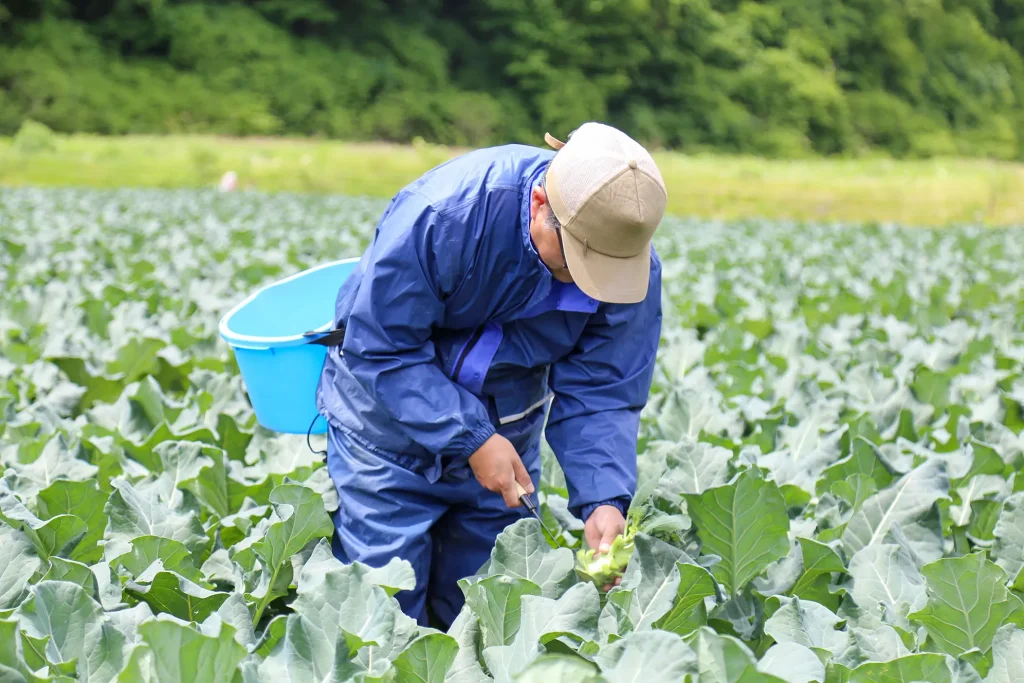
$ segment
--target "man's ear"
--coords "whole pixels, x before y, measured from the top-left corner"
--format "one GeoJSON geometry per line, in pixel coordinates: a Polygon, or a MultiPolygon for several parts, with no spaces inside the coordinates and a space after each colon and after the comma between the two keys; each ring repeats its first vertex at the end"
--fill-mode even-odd
{"type": "Polygon", "coordinates": [[[546,193],[544,189],[538,185],[534,187],[531,193],[531,201],[530,205],[531,217],[531,221],[536,219],[537,214],[540,208],[547,203],[546,193]]]}

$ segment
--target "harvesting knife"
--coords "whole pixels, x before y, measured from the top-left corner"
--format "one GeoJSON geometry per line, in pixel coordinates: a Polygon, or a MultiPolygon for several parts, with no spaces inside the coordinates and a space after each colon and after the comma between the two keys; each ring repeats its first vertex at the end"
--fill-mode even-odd
{"type": "Polygon", "coordinates": [[[520,501],[537,520],[540,524],[545,534],[552,543],[556,546],[561,547],[561,543],[559,543],[543,522],[535,505],[524,488],[516,481],[516,486],[520,501]]]}

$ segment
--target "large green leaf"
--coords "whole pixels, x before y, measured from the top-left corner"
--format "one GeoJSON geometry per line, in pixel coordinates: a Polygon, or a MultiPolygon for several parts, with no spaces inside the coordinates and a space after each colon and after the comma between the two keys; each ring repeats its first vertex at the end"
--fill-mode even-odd
{"type": "Polygon", "coordinates": [[[798,540],[801,551],[801,574],[789,591],[791,595],[807,600],[812,600],[832,609],[838,609],[839,597],[830,590],[833,574],[845,574],[847,570],[840,556],[829,546],[814,540],[801,537],[798,540]]]}
{"type": "Polygon", "coordinates": [[[527,580],[539,586],[544,597],[557,598],[576,582],[575,559],[573,552],[565,548],[552,548],[548,543],[538,521],[531,519],[522,519],[505,529],[498,537],[486,568],[488,574],[502,574],[527,580]]]}
{"type": "Polygon", "coordinates": [[[455,659],[458,649],[458,643],[450,636],[439,633],[431,633],[412,641],[403,652],[396,657],[393,663],[393,681],[415,681],[425,683],[443,683],[455,659]]]}
{"type": "Polygon", "coordinates": [[[789,522],[783,497],[774,481],[766,480],[758,469],[748,469],[738,475],[730,484],[710,489],[702,494],[686,496],[690,515],[694,519],[702,545],[702,553],[717,555],[722,559],[712,567],[712,573],[734,596],[754,577],[763,571],[773,562],[785,556],[789,549],[788,536],[789,522]]]}
{"type": "Polygon", "coordinates": [[[186,621],[201,622],[221,606],[230,594],[209,590],[172,571],[159,571],[152,575],[128,581],[124,589],[136,599],[144,601],[157,613],[168,613],[186,621]]]}
{"type": "Polygon", "coordinates": [[[679,442],[662,441],[649,443],[646,458],[664,458],[664,465],[660,469],[655,495],[676,503],[682,494],[698,494],[710,488],[726,484],[729,477],[729,463],[733,454],[724,448],[686,438],[679,442]]]}
{"type": "Polygon", "coordinates": [[[155,563],[159,563],[159,568],[170,570],[196,582],[201,580],[200,572],[196,569],[188,549],[182,542],[159,536],[139,536],[131,540],[127,551],[110,559],[109,563],[112,568],[125,570],[131,577],[138,579],[146,574],[155,563]]]}
{"type": "Polygon", "coordinates": [[[0,479],[0,520],[22,531],[35,547],[36,551],[41,558],[47,559],[53,556],[68,557],[88,531],[86,523],[74,515],[61,515],[42,521],[28,509],[8,487],[5,480],[0,479]]]}
{"type": "Polygon", "coordinates": [[[1008,591],[1005,585],[1006,575],[1004,571],[985,557],[982,552],[957,558],[945,558],[924,566],[921,571],[927,581],[928,603],[923,609],[910,615],[911,620],[923,624],[927,630],[930,642],[940,651],[956,657],[976,648],[984,654],[990,649],[996,631],[1006,623],[1024,624],[1024,601],[1008,591]]]}
{"type": "Polygon", "coordinates": [[[711,574],[703,568],[696,565],[679,563],[677,567],[680,577],[678,590],[671,608],[654,626],[685,637],[707,623],[706,599],[717,596],[716,584],[711,574]]]}
{"type": "Polygon", "coordinates": [[[688,642],[696,654],[698,662],[698,683],[737,683],[747,670],[754,668],[756,661],[754,655],[746,645],[738,639],[727,635],[720,635],[708,627],[702,627],[688,638],[688,642]]]}
{"type": "Polygon", "coordinates": [[[411,564],[406,560],[394,557],[385,566],[378,568],[367,568],[366,577],[371,584],[379,586],[392,596],[403,590],[414,590],[416,583],[415,573],[411,564]]]}
{"type": "Polygon", "coordinates": [[[851,580],[848,591],[855,604],[868,614],[881,616],[889,623],[907,629],[911,628],[907,617],[910,613],[922,608],[926,603],[925,580],[906,548],[894,544],[878,544],[863,547],[851,559],[849,571],[851,580]]]}
{"type": "Polygon", "coordinates": [[[25,635],[43,644],[43,655],[48,663],[55,665],[67,664],[79,679],[100,682],[109,681],[116,677],[124,665],[123,657],[124,635],[105,620],[102,609],[83,588],[73,583],[60,581],[44,581],[32,587],[29,596],[16,610],[19,627],[25,635]]]}
{"type": "Polygon", "coordinates": [[[590,582],[576,584],[556,600],[539,596],[523,596],[522,601],[522,615],[520,627],[510,645],[488,647],[483,650],[483,657],[489,672],[499,683],[508,682],[542,652],[542,645],[560,636],[568,636],[580,642],[592,640],[597,636],[597,623],[600,604],[597,590],[590,582]]]}
{"type": "MultiPolygon", "coordinates": [[[[1018,581],[1024,569],[1024,492],[1018,492],[1009,497],[1005,503],[993,530],[995,542],[992,552],[996,562],[1008,575],[1011,581],[1018,581]]],[[[1018,473],[1018,477],[1024,476],[1018,473]]]]}
{"type": "Polygon", "coordinates": [[[0,610],[15,607],[27,593],[30,579],[43,568],[43,564],[30,540],[25,534],[10,527],[0,524],[0,610]]]}
{"type": "Polygon", "coordinates": [[[49,566],[45,574],[41,577],[39,581],[64,581],[74,583],[82,587],[94,598],[99,597],[97,581],[89,566],[84,564],[52,556],[49,560],[49,566]]]}
{"type": "Polygon", "coordinates": [[[865,663],[853,670],[849,683],[915,683],[919,682],[936,683],[957,683],[954,672],[945,656],[938,654],[913,654],[885,663],[865,663]]]}
{"type": "Polygon", "coordinates": [[[75,515],[85,522],[87,531],[73,551],[69,554],[69,559],[87,563],[95,562],[102,556],[102,549],[97,544],[102,539],[107,520],[104,511],[104,505],[107,496],[99,490],[95,480],[83,481],[57,480],[37,495],[37,506],[39,514],[45,519],[63,515],[75,515]]]}
{"type": "Polygon", "coordinates": [[[270,520],[271,524],[263,537],[252,548],[262,561],[264,576],[268,577],[266,592],[258,599],[253,622],[258,622],[265,608],[272,600],[285,594],[292,577],[291,558],[314,539],[330,537],[334,531],[333,523],[325,511],[320,496],[306,487],[298,485],[282,485],[273,490],[270,499],[275,511],[270,520]]]}
{"type": "Polygon", "coordinates": [[[778,610],[766,621],[764,631],[778,643],[795,643],[814,650],[824,659],[830,658],[834,653],[842,653],[850,645],[850,636],[842,627],[844,622],[827,608],[814,602],[800,600],[800,598],[775,597],[779,604],[778,610]]]}
{"type": "Polygon", "coordinates": [[[169,499],[174,489],[190,490],[210,511],[222,518],[234,512],[229,503],[223,451],[219,448],[196,442],[182,441],[165,441],[156,446],[153,453],[160,459],[161,471],[158,481],[165,488],[164,495],[169,499]]]}
{"type": "MultiPolygon", "coordinates": [[[[397,602],[382,589],[370,583],[364,570],[352,565],[343,565],[334,558],[327,541],[320,541],[303,567],[298,582],[298,596],[291,605],[293,612],[288,618],[285,634],[259,668],[260,676],[267,680],[279,680],[290,676],[298,680],[323,680],[330,676],[383,676],[390,669],[390,664],[417,635],[415,622],[400,612],[397,602]]],[[[321,505],[318,512],[325,514],[321,505]]]]}
{"type": "Polygon", "coordinates": [[[993,664],[984,683],[1015,683],[1024,679],[1024,630],[1012,623],[999,628],[994,636],[992,648],[993,664]]]}
{"type": "Polygon", "coordinates": [[[55,436],[47,441],[38,458],[27,464],[14,463],[14,468],[23,482],[22,487],[32,496],[25,498],[29,504],[33,504],[35,495],[51,486],[58,481],[88,481],[95,478],[98,470],[95,466],[77,456],[81,454],[81,449],[75,449],[74,453],[68,446],[63,436],[55,436]]]}
{"type": "Polygon", "coordinates": [[[678,635],[660,631],[631,633],[602,650],[595,659],[605,677],[610,681],[643,681],[647,683],[676,683],[689,675],[696,675],[698,671],[697,655],[678,635]]]}
{"type": "MultiPolygon", "coordinates": [[[[620,587],[613,588],[607,599],[621,614],[620,623],[628,624],[628,629],[639,631],[650,629],[673,608],[673,603],[682,587],[679,563],[690,560],[684,552],[658,539],[639,532],[634,538],[634,551],[625,571],[626,579],[620,587]]],[[[620,634],[624,631],[620,626],[620,634]]]]}
{"type": "Polygon", "coordinates": [[[851,452],[849,456],[837,461],[822,472],[815,485],[815,490],[819,496],[831,490],[835,483],[849,480],[858,475],[865,475],[874,482],[878,490],[885,489],[892,481],[892,475],[878,456],[874,445],[862,436],[855,436],[851,441],[851,452]]]}
{"type": "Polygon", "coordinates": [[[524,595],[541,595],[541,588],[528,580],[501,575],[496,575],[474,583],[466,588],[466,603],[478,618],[483,637],[483,647],[502,645],[510,645],[520,626],[520,616],[521,600],[524,595]]]}
{"type": "MultiPolygon", "coordinates": [[[[813,681],[820,683],[825,681],[826,671],[825,667],[816,654],[809,648],[794,642],[783,642],[769,648],[757,665],[757,670],[763,674],[775,677],[788,683],[809,683],[813,681]]],[[[748,680],[744,677],[741,681],[748,680]]]]}
{"type": "Polygon", "coordinates": [[[557,655],[543,655],[532,662],[520,673],[514,679],[516,683],[547,683],[551,681],[559,681],[559,683],[601,683],[604,679],[600,677],[596,665],[584,658],[573,655],[555,654],[557,655]]]}
{"type": "Polygon", "coordinates": [[[234,628],[222,623],[216,634],[205,634],[166,615],[158,615],[155,619],[142,624],[138,628],[143,643],[133,651],[127,666],[117,679],[119,683],[241,683],[242,679],[237,667],[246,654],[245,649],[234,640],[234,628]]]}
{"type": "Polygon", "coordinates": [[[948,495],[948,481],[943,464],[937,460],[928,460],[902,477],[891,486],[870,497],[854,515],[847,525],[841,539],[851,555],[866,546],[882,543],[894,524],[906,525],[918,521],[932,510],[937,501],[948,495]]]}
{"type": "Polygon", "coordinates": [[[446,679],[448,683],[486,683],[492,679],[485,673],[481,661],[481,653],[483,646],[481,629],[475,614],[466,604],[450,627],[448,634],[455,639],[459,647],[456,657],[449,671],[446,679]]]}
{"type": "Polygon", "coordinates": [[[132,541],[141,536],[158,536],[181,542],[196,559],[202,556],[210,541],[195,511],[182,511],[174,509],[157,498],[154,492],[144,493],[137,490],[125,480],[115,480],[110,483],[115,489],[106,504],[105,510],[109,520],[105,535],[106,539],[132,541]]]}

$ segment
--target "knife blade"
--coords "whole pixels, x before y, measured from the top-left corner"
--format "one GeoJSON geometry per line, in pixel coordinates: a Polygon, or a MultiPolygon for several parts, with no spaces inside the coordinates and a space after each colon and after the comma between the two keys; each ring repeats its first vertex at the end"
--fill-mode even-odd
{"type": "Polygon", "coordinates": [[[546,526],[540,516],[536,506],[524,488],[516,481],[516,486],[520,501],[537,520],[540,524],[545,534],[554,545],[560,547],[561,545],[546,526]]]}

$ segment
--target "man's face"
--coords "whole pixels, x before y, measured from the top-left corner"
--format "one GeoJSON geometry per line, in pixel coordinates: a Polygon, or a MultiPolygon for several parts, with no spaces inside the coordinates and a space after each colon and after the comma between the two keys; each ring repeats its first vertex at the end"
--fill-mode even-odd
{"type": "Polygon", "coordinates": [[[539,187],[534,187],[531,198],[531,216],[530,233],[533,244],[542,261],[552,274],[555,279],[570,284],[573,280],[566,265],[561,239],[558,231],[550,228],[546,224],[551,212],[551,207],[547,202],[544,190],[539,187]]]}

